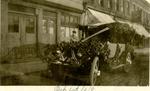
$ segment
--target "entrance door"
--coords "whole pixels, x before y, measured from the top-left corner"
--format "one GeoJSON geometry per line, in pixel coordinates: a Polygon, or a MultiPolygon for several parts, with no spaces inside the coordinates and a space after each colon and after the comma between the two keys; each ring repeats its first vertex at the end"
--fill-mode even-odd
{"type": "Polygon", "coordinates": [[[23,14],[9,13],[8,24],[8,31],[7,38],[8,42],[6,43],[8,43],[8,47],[10,50],[15,47],[14,53],[16,57],[18,57],[31,56],[36,55],[35,51],[36,45],[35,46],[36,42],[36,21],[35,16],[32,16],[23,14]]]}
{"type": "Polygon", "coordinates": [[[35,45],[36,41],[36,21],[34,20],[36,20],[34,16],[31,16],[25,15],[23,16],[22,17],[22,24],[21,27],[22,27],[21,31],[22,29],[21,34],[21,40],[22,38],[21,42],[23,42],[20,44],[27,45],[35,45]]]}
{"type": "Polygon", "coordinates": [[[8,37],[7,35],[8,41],[8,45],[10,48],[17,47],[24,45],[35,44],[36,42],[36,23],[35,19],[36,20],[34,16],[25,15],[12,13],[9,13],[8,24],[8,37]]]}
{"type": "Polygon", "coordinates": [[[7,45],[10,50],[11,48],[20,46],[20,38],[21,40],[20,31],[20,16],[17,14],[13,13],[9,13],[8,16],[8,28],[7,41],[7,45]]]}

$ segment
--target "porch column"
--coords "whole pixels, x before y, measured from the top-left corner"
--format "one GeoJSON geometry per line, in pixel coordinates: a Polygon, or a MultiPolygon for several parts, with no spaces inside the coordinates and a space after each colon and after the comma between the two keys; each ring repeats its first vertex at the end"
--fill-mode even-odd
{"type": "Polygon", "coordinates": [[[8,0],[0,0],[1,1],[0,6],[1,7],[0,10],[1,10],[0,17],[1,17],[0,22],[0,55],[1,57],[5,55],[6,55],[8,50],[6,49],[8,49],[7,46],[7,39],[8,25],[8,0]]]}
{"type": "MultiPolygon", "coordinates": [[[[1,38],[1,0],[0,1],[0,59],[1,61],[1,48],[2,50],[1,41],[2,43],[1,38]]],[[[0,62],[0,63],[1,63],[2,62],[0,62]]],[[[0,81],[0,83],[1,83],[1,82],[0,81]]]]}
{"type": "Polygon", "coordinates": [[[57,18],[56,31],[56,43],[60,43],[61,41],[61,12],[57,11],[57,18]]]}
{"type": "Polygon", "coordinates": [[[40,45],[42,40],[41,41],[42,38],[41,37],[42,27],[43,23],[42,25],[43,13],[43,9],[41,8],[37,8],[36,11],[36,43],[37,53],[38,57],[41,51],[41,49],[40,45]]]}

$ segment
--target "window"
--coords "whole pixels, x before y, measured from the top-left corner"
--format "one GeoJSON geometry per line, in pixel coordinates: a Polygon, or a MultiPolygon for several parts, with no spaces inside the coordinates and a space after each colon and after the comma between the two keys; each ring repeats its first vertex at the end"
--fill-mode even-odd
{"type": "Polygon", "coordinates": [[[120,5],[119,1],[121,0],[117,0],[116,5],[117,12],[118,11],[120,11],[120,6],[118,5],[120,5]]]}
{"type": "Polygon", "coordinates": [[[130,11],[129,13],[130,9],[129,2],[127,0],[127,12],[129,15],[130,11]]]}
{"type": "Polygon", "coordinates": [[[108,0],[107,4],[108,6],[108,8],[112,8],[113,7],[112,4],[112,0],[108,0]]]}
{"type": "Polygon", "coordinates": [[[146,13],[146,25],[150,24],[149,23],[148,13],[146,13]]]}
{"type": "Polygon", "coordinates": [[[110,0],[110,7],[112,10],[113,6],[113,2],[114,1],[110,0]]]}
{"type": "Polygon", "coordinates": [[[91,4],[94,4],[94,1],[96,0],[91,0],[91,4]]]}
{"type": "Polygon", "coordinates": [[[19,31],[19,16],[15,15],[10,15],[9,13],[8,20],[8,32],[11,33],[18,33],[19,31]]]}
{"type": "Polygon", "coordinates": [[[71,16],[70,19],[70,23],[73,24],[74,22],[73,23],[74,19],[72,18],[75,18],[71,16]]]}
{"type": "Polygon", "coordinates": [[[135,4],[135,11],[139,10],[138,9],[138,8],[135,4]]]}
{"type": "Polygon", "coordinates": [[[34,18],[26,18],[26,25],[25,30],[26,28],[26,33],[34,33],[35,31],[35,23],[34,18]]]}
{"type": "Polygon", "coordinates": [[[133,6],[133,11],[136,11],[136,7],[134,3],[133,6]]]}
{"type": "Polygon", "coordinates": [[[62,13],[61,20],[61,36],[60,41],[64,41],[69,42],[70,40],[71,34],[72,36],[72,31],[76,31],[77,37],[79,33],[78,34],[79,30],[78,32],[78,21],[79,23],[78,17],[73,15],[69,15],[65,13],[66,14],[62,13]]]}
{"type": "Polygon", "coordinates": [[[117,8],[116,10],[117,6],[117,0],[114,0],[114,9],[116,12],[117,8]]]}
{"type": "Polygon", "coordinates": [[[99,5],[103,7],[104,7],[104,0],[98,0],[99,5]]]}
{"type": "Polygon", "coordinates": [[[108,8],[110,8],[110,0],[106,0],[108,1],[107,4],[108,8]]]}
{"type": "Polygon", "coordinates": [[[66,25],[67,24],[69,24],[69,16],[65,16],[66,25]]]}
{"type": "Polygon", "coordinates": [[[65,16],[63,14],[61,17],[61,25],[64,25],[65,21],[65,16]]]}
{"type": "MultiPolygon", "coordinates": [[[[51,12],[46,10],[44,10],[43,14],[42,27],[42,34],[46,34],[47,36],[47,41],[50,41],[47,43],[51,43],[55,42],[54,39],[55,41],[55,36],[56,22],[56,13],[55,12],[51,12]],[[52,36],[49,36],[50,35],[52,36]],[[51,38],[48,38],[49,37],[51,38]]],[[[64,23],[64,17],[61,17],[63,21],[62,23],[64,23]]]]}
{"type": "Polygon", "coordinates": [[[54,33],[54,27],[55,25],[54,20],[50,19],[48,19],[47,22],[48,23],[47,26],[47,30],[49,34],[53,35],[54,33]]]}
{"type": "Polygon", "coordinates": [[[44,17],[42,21],[43,21],[43,28],[42,26],[43,30],[43,34],[44,33],[52,34],[53,36],[54,32],[54,28],[55,24],[54,20],[49,17],[44,17]]]}
{"type": "Polygon", "coordinates": [[[148,26],[150,26],[150,14],[147,16],[149,17],[148,20],[148,26]]]}
{"type": "Polygon", "coordinates": [[[47,22],[46,24],[47,20],[45,19],[42,20],[43,24],[42,22],[43,26],[42,24],[43,33],[47,33],[47,28],[46,30],[47,26],[47,22]]]}
{"type": "Polygon", "coordinates": [[[124,10],[123,6],[124,2],[123,0],[120,0],[120,11],[123,12],[124,10]]]}
{"type": "Polygon", "coordinates": [[[134,9],[133,2],[130,7],[130,12],[132,15],[132,13],[134,9]]]}
{"type": "Polygon", "coordinates": [[[74,25],[75,27],[78,23],[78,17],[74,17],[74,25]]]}

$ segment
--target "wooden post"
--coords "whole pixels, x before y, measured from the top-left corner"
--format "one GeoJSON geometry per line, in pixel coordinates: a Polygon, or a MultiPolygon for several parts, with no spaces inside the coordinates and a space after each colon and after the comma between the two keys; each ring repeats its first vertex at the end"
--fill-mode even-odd
{"type": "MultiPolygon", "coordinates": [[[[2,50],[1,43],[1,34],[2,36],[1,29],[1,0],[0,1],[0,60],[1,58],[1,48],[2,50]]],[[[0,61],[0,63],[1,63],[1,62],[0,61]]],[[[1,83],[1,82],[0,81],[0,83],[1,83]]]]}
{"type": "Polygon", "coordinates": [[[40,52],[40,47],[39,43],[41,42],[41,37],[42,23],[42,17],[43,19],[42,13],[42,9],[41,8],[37,8],[36,11],[36,48],[37,56],[39,56],[40,52]]]}
{"type": "Polygon", "coordinates": [[[61,14],[58,10],[57,13],[56,23],[57,21],[56,26],[56,43],[60,43],[61,41],[60,42],[61,38],[60,40],[61,36],[60,38],[61,34],[61,28],[60,30],[61,25],[61,14]]]}

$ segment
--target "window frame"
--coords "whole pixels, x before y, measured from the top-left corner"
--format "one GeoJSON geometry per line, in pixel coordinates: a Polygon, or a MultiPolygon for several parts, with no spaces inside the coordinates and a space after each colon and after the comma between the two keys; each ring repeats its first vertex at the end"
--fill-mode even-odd
{"type": "MultiPolygon", "coordinates": [[[[79,20],[79,16],[78,15],[70,14],[62,12],[61,14],[61,19],[60,17],[61,21],[61,26],[60,26],[62,30],[63,34],[66,34],[64,35],[60,35],[64,37],[64,39],[60,41],[64,41],[69,42],[70,41],[71,33],[72,35],[72,30],[74,30],[78,29],[79,20]],[[64,21],[62,17],[65,17],[63,18],[66,19],[66,16],[69,17],[69,22],[66,23],[65,21],[66,21],[65,19],[64,21]],[[73,18],[73,22],[72,20],[73,18]],[[69,34],[69,35],[68,36],[68,34],[69,34]]],[[[79,30],[77,31],[78,33],[78,38],[79,36],[79,30]]]]}
{"type": "MultiPolygon", "coordinates": [[[[25,33],[30,34],[35,34],[36,30],[36,21],[35,17],[31,16],[25,18],[28,19],[33,19],[33,26],[31,27],[31,23],[29,27],[30,28],[33,28],[33,30],[32,32],[30,31],[31,32],[27,32],[26,28],[27,30],[27,26],[25,26],[25,33]]],[[[27,21],[25,21],[26,24],[24,25],[27,25],[27,21]]]]}
{"type": "Polygon", "coordinates": [[[104,0],[98,0],[98,4],[102,7],[104,7],[104,0]]]}
{"type": "Polygon", "coordinates": [[[20,31],[20,19],[19,15],[12,13],[8,13],[8,33],[19,33],[20,31]],[[18,17],[18,18],[17,22],[18,21],[17,25],[18,23],[18,27],[17,31],[15,30],[14,29],[15,28],[14,25],[15,25],[17,24],[12,24],[10,25],[10,19],[12,23],[14,23],[14,20],[12,20],[9,18],[15,18],[13,17],[18,17]],[[9,29],[12,27],[13,25],[13,31],[9,29]]]}
{"type": "Polygon", "coordinates": [[[120,13],[120,0],[116,0],[116,11],[119,11],[120,13]]]}

